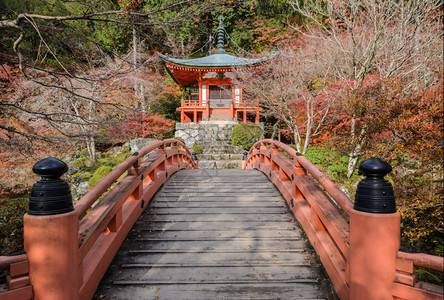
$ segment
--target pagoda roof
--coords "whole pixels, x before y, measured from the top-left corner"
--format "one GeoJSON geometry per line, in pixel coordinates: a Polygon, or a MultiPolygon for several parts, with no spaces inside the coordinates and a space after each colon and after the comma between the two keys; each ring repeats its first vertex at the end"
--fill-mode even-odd
{"type": "Polygon", "coordinates": [[[252,59],[239,57],[234,56],[227,53],[223,50],[221,51],[217,50],[214,54],[207,56],[199,58],[191,59],[182,59],[172,58],[166,55],[159,53],[158,54],[163,60],[171,63],[177,65],[189,67],[206,68],[223,68],[241,66],[254,65],[265,61],[277,55],[274,52],[271,56],[256,59],[252,59]]]}
{"type": "Polygon", "coordinates": [[[219,72],[230,71],[231,68],[238,66],[249,66],[258,64],[266,61],[278,55],[281,52],[276,52],[266,57],[254,59],[238,57],[228,54],[225,50],[225,36],[226,32],[223,26],[223,17],[219,15],[219,26],[216,32],[217,39],[217,49],[213,54],[199,58],[189,59],[183,59],[173,58],[163,54],[157,53],[160,58],[164,61],[168,72],[177,83],[184,87],[196,87],[200,79],[201,73],[206,71],[213,72],[219,72]]]}

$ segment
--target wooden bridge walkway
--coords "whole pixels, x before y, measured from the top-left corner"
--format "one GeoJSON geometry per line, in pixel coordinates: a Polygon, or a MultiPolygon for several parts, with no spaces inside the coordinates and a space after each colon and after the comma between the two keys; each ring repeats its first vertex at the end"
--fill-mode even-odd
{"type": "Polygon", "coordinates": [[[96,299],[335,299],[329,281],[308,242],[286,205],[280,193],[264,174],[255,170],[182,170],[173,175],[159,191],[136,223],[104,277],[95,295],[96,299]]]}

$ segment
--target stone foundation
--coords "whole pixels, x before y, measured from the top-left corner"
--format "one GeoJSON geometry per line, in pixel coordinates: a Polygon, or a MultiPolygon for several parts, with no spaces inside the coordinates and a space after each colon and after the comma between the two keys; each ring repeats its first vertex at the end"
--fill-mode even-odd
{"type": "Polygon", "coordinates": [[[231,145],[231,135],[232,129],[239,123],[234,121],[203,121],[197,124],[191,123],[176,123],[176,129],[175,136],[183,139],[183,140],[187,147],[191,148],[195,143],[199,144],[201,146],[211,141],[216,141],[221,146],[227,145],[231,145]]]}

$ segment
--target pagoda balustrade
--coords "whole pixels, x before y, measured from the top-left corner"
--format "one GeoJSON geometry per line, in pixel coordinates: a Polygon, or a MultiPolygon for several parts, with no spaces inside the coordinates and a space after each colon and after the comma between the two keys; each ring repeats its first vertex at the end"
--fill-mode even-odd
{"type": "Polygon", "coordinates": [[[182,99],[179,111],[181,111],[181,122],[187,123],[190,122],[196,123],[202,121],[208,120],[213,113],[221,112],[227,114],[231,120],[241,121],[245,124],[248,120],[247,116],[249,113],[254,114],[254,122],[259,124],[259,112],[260,110],[257,103],[248,103],[242,99],[234,100],[236,99],[208,99],[204,100],[200,99],[196,99],[197,94],[190,94],[188,99],[182,99]]]}
{"type": "Polygon", "coordinates": [[[205,101],[200,100],[202,99],[193,99],[193,95],[189,95],[189,99],[182,99],[181,102],[181,107],[187,107],[200,108],[208,106],[217,108],[218,107],[229,107],[232,105],[235,107],[245,107],[246,103],[242,100],[235,101],[234,99],[208,99],[205,101]]]}

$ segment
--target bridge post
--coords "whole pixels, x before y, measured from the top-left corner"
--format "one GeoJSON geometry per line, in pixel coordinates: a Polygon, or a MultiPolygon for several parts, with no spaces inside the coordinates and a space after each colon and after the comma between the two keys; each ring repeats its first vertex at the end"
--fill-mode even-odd
{"type": "Polygon", "coordinates": [[[34,293],[34,299],[54,300],[63,299],[78,299],[80,286],[82,279],[81,265],[78,258],[79,231],[79,217],[73,206],[71,193],[68,184],[59,177],[69,169],[64,162],[51,157],[37,163],[33,168],[34,172],[43,178],[33,186],[30,198],[28,212],[24,217],[24,247],[29,259],[29,274],[34,293]]]}
{"type": "Polygon", "coordinates": [[[400,215],[396,208],[392,185],[383,177],[392,170],[390,165],[377,158],[372,158],[365,161],[359,166],[359,170],[367,177],[358,184],[354,206],[350,214],[350,241],[349,272],[348,276],[350,291],[350,299],[393,299],[392,287],[395,279],[397,253],[400,246],[400,215]]]}

